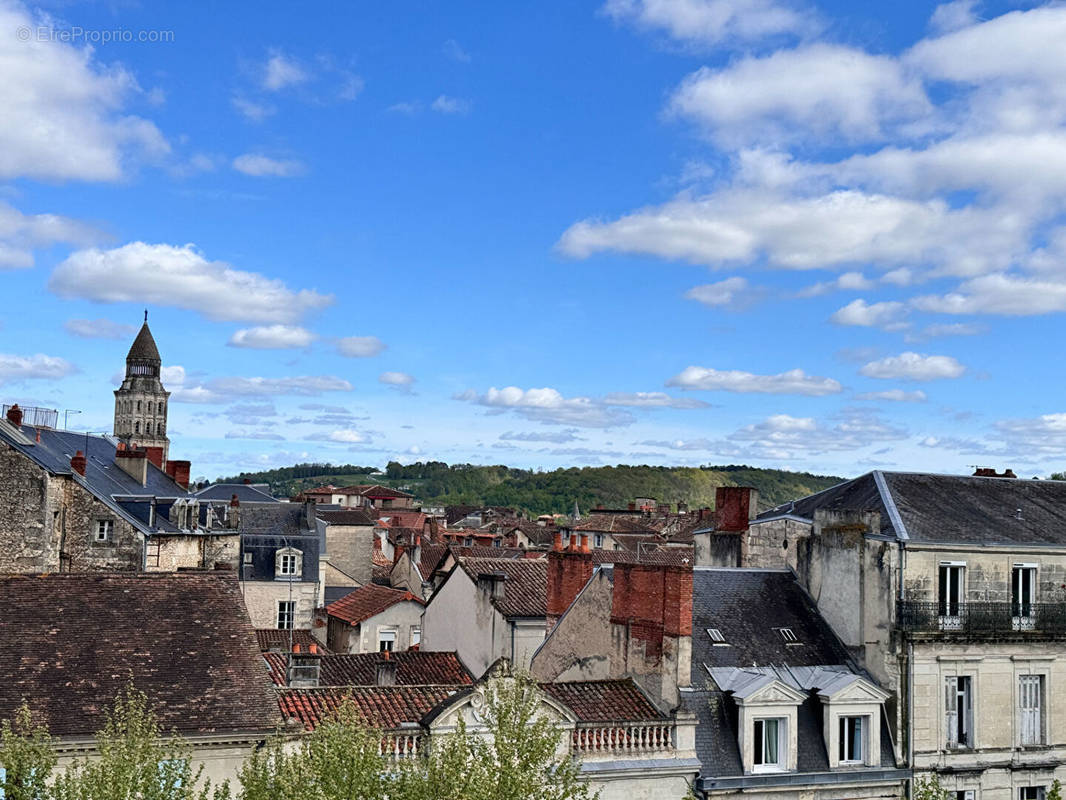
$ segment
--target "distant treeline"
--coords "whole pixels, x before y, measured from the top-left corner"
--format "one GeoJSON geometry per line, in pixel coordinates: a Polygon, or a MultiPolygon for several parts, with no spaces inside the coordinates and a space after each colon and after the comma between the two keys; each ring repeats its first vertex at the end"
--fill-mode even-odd
{"type": "Polygon", "coordinates": [[[275,494],[289,497],[306,488],[327,484],[379,483],[412,492],[426,505],[493,505],[517,508],[529,514],[564,513],[571,511],[576,500],[583,514],[597,505],[616,509],[641,496],[672,504],[683,501],[693,508],[713,506],[716,487],[730,485],[751,485],[759,490],[761,507],[766,508],[816,492],[840,482],[843,478],[737,465],[692,467],[627,466],[568,468],[543,472],[502,466],[484,466],[431,461],[404,465],[391,461],[382,473],[378,467],[324,464],[304,464],[219,479],[228,482],[268,483],[275,494]]]}

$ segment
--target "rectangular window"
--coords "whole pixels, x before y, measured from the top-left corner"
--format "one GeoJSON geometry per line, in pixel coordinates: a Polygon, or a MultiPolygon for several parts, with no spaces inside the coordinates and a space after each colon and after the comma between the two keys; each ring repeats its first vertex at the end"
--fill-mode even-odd
{"type": "Polygon", "coordinates": [[[243,555],[243,563],[250,566],[253,562],[253,554],[249,552],[245,552],[243,555]]]}
{"type": "Polygon", "coordinates": [[[974,747],[973,722],[973,703],[972,680],[971,676],[950,676],[945,679],[944,697],[946,743],[949,748],[974,747]]]}
{"type": "Polygon", "coordinates": [[[783,750],[783,734],[786,722],[782,719],[754,719],[753,754],[753,762],[755,767],[770,768],[781,768],[785,762],[783,750]]]}
{"type": "Polygon", "coordinates": [[[1037,571],[1035,565],[1015,564],[1012,569],[1011,597],[1012,601],[1012,617],[1017,618],[1030,618],[1033,614],[1033,604],[1035,600],[1035,595],[1037,571]]]}
{"type": "Polygon", "coordinates": [[[862,763],[864,759],[864,716],[848,716],[839,718],[839,763],[862,763]]]}
{"type": "Polygon", "coordinates": [[[286,630],[294,628],[295,605],[295,601],[278,601],[277,628],[286,630]]]}
{"type": "Polygon", "coordinates": [[[956,800],[975,800],[975,790],[958,790],[955,792],[956,800]]]}
{"type": "Polygon", "coordinates": [[[395,645],[397,637],[397,631],[393,629],[387,629],[378,631],[378,644],[379,652],[387,651],[391,652],[395,649],[395,645]]]}
{"type": "Polygon", "coordinates": [[[410,636],[411,646],[412,648],[420,644],[421,638],[421,628],[418,626],[412,626],[410,636]]]}
{"type": "Polygon", "coordinates": [[[1044,787],[1022,787],[1019,791],[1019,796],[1020,800],[1045,800],[1045,791],[1044,787]]]}
{"type": "Polygon", "coordinates": [[[105,520],[101,519],[96,521],[94,537],[94,541],[102,543],[111,541],[114,523],[112,520],[105,520]]]}
{"type": "Polygon", "coordinates": [[[949,563],[943,563],[939,565],[938,610],[942,627],[954,627],[960,624],[964,592],[964,565],[949,563]]]}
{"type": "Polygon", "coordinates": [[[297,555],[293,553],[280,553],[278,560],[278,575],[290,577],[297,575],[297,555]]]}
{"type": "Polygon", "coordinates": [[[597,549],[602,549],[604,544],[604,534],[594,534],[594,547],[597,549]]]}
{"type": "Polygon", "coordinates": [[[1019,680],[1020,745],[1025,746],[1040,745],[1044,743],[1043,709],[1044,705],[1044,675],[1020,675],[1019,680]]]}

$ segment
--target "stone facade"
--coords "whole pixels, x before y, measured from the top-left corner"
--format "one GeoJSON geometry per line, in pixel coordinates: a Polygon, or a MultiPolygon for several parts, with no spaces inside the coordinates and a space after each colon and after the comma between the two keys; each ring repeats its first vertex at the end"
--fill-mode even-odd
{"type": "Polygon", "coordinates": [[[249,580],[241,582],[241,588],[252,627],[257,628],[278,628],[279,603],[291,601],[295,603],[295,609],[293,627],[297,629],[308,629],[312,627],[314,612],[319,603],[319,583],[305,581],[278,581],[249,580]]]}
{"type": "Polygon", "coordinates": [[[166,391],[160,379],[161,359],[146,320],[127,355],[125,377],[119,389],[115,390],[114,434],[127,444],[146,448],[155,464],[162,470],[168,460],[169,448],[167,413],[170,393],[166,391]]]}

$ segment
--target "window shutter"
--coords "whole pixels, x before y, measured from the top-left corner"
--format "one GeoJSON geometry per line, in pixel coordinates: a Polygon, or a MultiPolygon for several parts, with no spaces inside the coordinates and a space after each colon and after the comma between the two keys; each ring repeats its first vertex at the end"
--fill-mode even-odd
{"type": "Polygon", "coordinates": [[[946,733],[946,742],[949,747],[958,746],[958,717],[957,694],[958,682],[956,676],[945,678],[944,687],[944,717],[946,733]]]}
{"type": "Polygon", "coordinates": [[[1019,680],[1019,696],[1021,744],[1026,745],[1040,744],[1042,731],[1041,720],[1041,675],[1022,675],[1019,680]]]}

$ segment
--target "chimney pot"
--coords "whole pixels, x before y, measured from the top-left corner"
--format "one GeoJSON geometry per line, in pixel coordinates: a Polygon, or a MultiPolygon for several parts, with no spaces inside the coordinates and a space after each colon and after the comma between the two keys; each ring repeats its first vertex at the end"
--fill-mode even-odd
{"type": "Polygon", "coordinates": [[[580,552],[585,553],[589,553],[589,538],[588,534],[582,534],[580,540],[580,552]]]}
{"type": "Polygon", "coordinates": [[[231,507],[239,507],[240,503],[237,494],[232,494],[230,504],[231,507]]]}
{"type": "Polygon", "coordinates": [[[301,651],[301,645],[298,643],[294,643],[292,647],[292,652],[295,653],[300,653],[301,651]]]}
{"type": "Polygon", "coordinates": [[[563,550],[562,539],[562,531],[556,531],[554,538],[552,550],[556,552],[560,552],[563,550]]]}
{"type": "Polygon", "coordinates": [[[7,412],[7,419],[9,423],[16,427],[20,427],[22,425],[23,417],[23,413],[17,402],[9,408],[7,412]]]}
{"type": "Polygon", "coordinates": [[[81,450],[77,450],[75,455],[71,459],[71,468],[76,472],[82,476],[85,476],[87,463],[87,459],[81,450]]]}

